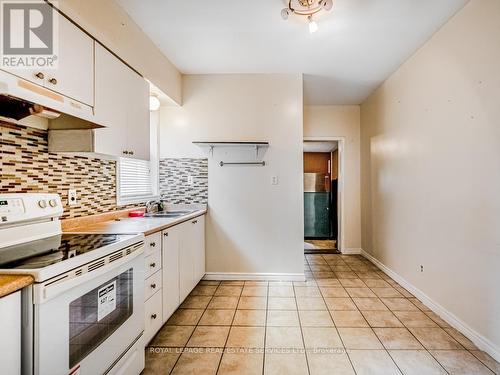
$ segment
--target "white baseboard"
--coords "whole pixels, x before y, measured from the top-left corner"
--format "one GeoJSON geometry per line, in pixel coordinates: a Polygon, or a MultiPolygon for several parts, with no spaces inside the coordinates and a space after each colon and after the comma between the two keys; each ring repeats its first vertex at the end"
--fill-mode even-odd
{"type": "Polygon", "coordinates": [[[428,296],[422,291],[408,282],[408,281],[367,252],[361,249],[361,254],[379,268],[390,277],[416,297],[451,326],[458,330],[468,338],[480,349],[487,353],[496,360],[500,362],[500,348],[488,339],[476,331],[451,312],[446,309],[428,296]]]}
{"type": "Polygon", "coordinates": [[[345,249],[341,249],[341,253],[344,254],[349,255],[362,254],[362,249],[360,248],[343,248],[345,249]]]}
{"type": "Polygon", "coordinates": [[[272,281],[305,281],[305,277],[304,273],[237,273],[211,272],[207,272],[203,278],[205,280],[231,280],[272,281]]]}

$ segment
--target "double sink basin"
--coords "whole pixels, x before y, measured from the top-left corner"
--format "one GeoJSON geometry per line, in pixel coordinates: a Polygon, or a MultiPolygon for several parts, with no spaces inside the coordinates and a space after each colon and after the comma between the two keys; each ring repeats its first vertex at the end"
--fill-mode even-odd
{"type": "Polygon", "coordinates": [[[149,213],[145,213],[144,217],[153,218],[175,218],[191,214],[197,210],[169,210],[167,211],[161,211],[149,213]]]}

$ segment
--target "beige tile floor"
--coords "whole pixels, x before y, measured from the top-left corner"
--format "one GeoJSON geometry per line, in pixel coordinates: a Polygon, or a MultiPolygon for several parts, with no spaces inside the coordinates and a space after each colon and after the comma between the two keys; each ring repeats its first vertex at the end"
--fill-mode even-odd
{"type": "Polygon", "coordinates": [[[309,250],[327,250],[336,249],[336,240],[304,240],[304,249],[309,250]]]}
{"type": "Polygon", "coordinates": [[[339,374],[406,374],[410,375],[443,374],[500,374],[500,364],[478,349],[466,338],[433,313],[417,299],[361,256],[329,255],[306,255],[304,264],[307,280],[303,282],[213,281],[201,281],[153,340],[146,350],[146,368],[143,374],[264,374],[268,375],[339,374]]]}

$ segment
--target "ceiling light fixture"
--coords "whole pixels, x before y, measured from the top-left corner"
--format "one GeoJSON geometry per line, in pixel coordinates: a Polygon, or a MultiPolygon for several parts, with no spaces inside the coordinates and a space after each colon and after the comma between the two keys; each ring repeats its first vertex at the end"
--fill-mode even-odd
{"type": "Polygon", "coordinates": [[[157,96],[151,95],[149,98],[149,103],[150,111],[157,111],[160,107],[161,104],[160,101],[157,96]]]}
{"type": "Polygon", "coordinates": [[[313,16],[323,10],[328,11],[332,10],[333,4],[333,0],[289,0],[288,7],[281,10],[281,15],[284,20],[287,20],[290,14],[294,14],[307,17],[308,21],[309,29],[310,33],[315,33],[318,29],[318,24],[314,21],[313,16]]]}

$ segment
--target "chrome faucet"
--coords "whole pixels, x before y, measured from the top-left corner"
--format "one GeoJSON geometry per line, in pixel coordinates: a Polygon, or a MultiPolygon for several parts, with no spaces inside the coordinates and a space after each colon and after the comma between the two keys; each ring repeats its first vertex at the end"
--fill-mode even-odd
{"type": "Polygon", "coordinates": [[[146,204],[145,209],[145,213],[147,214],[159,212],[164,210],[164,205],[162,201],[148,201],[146,204]]]}

